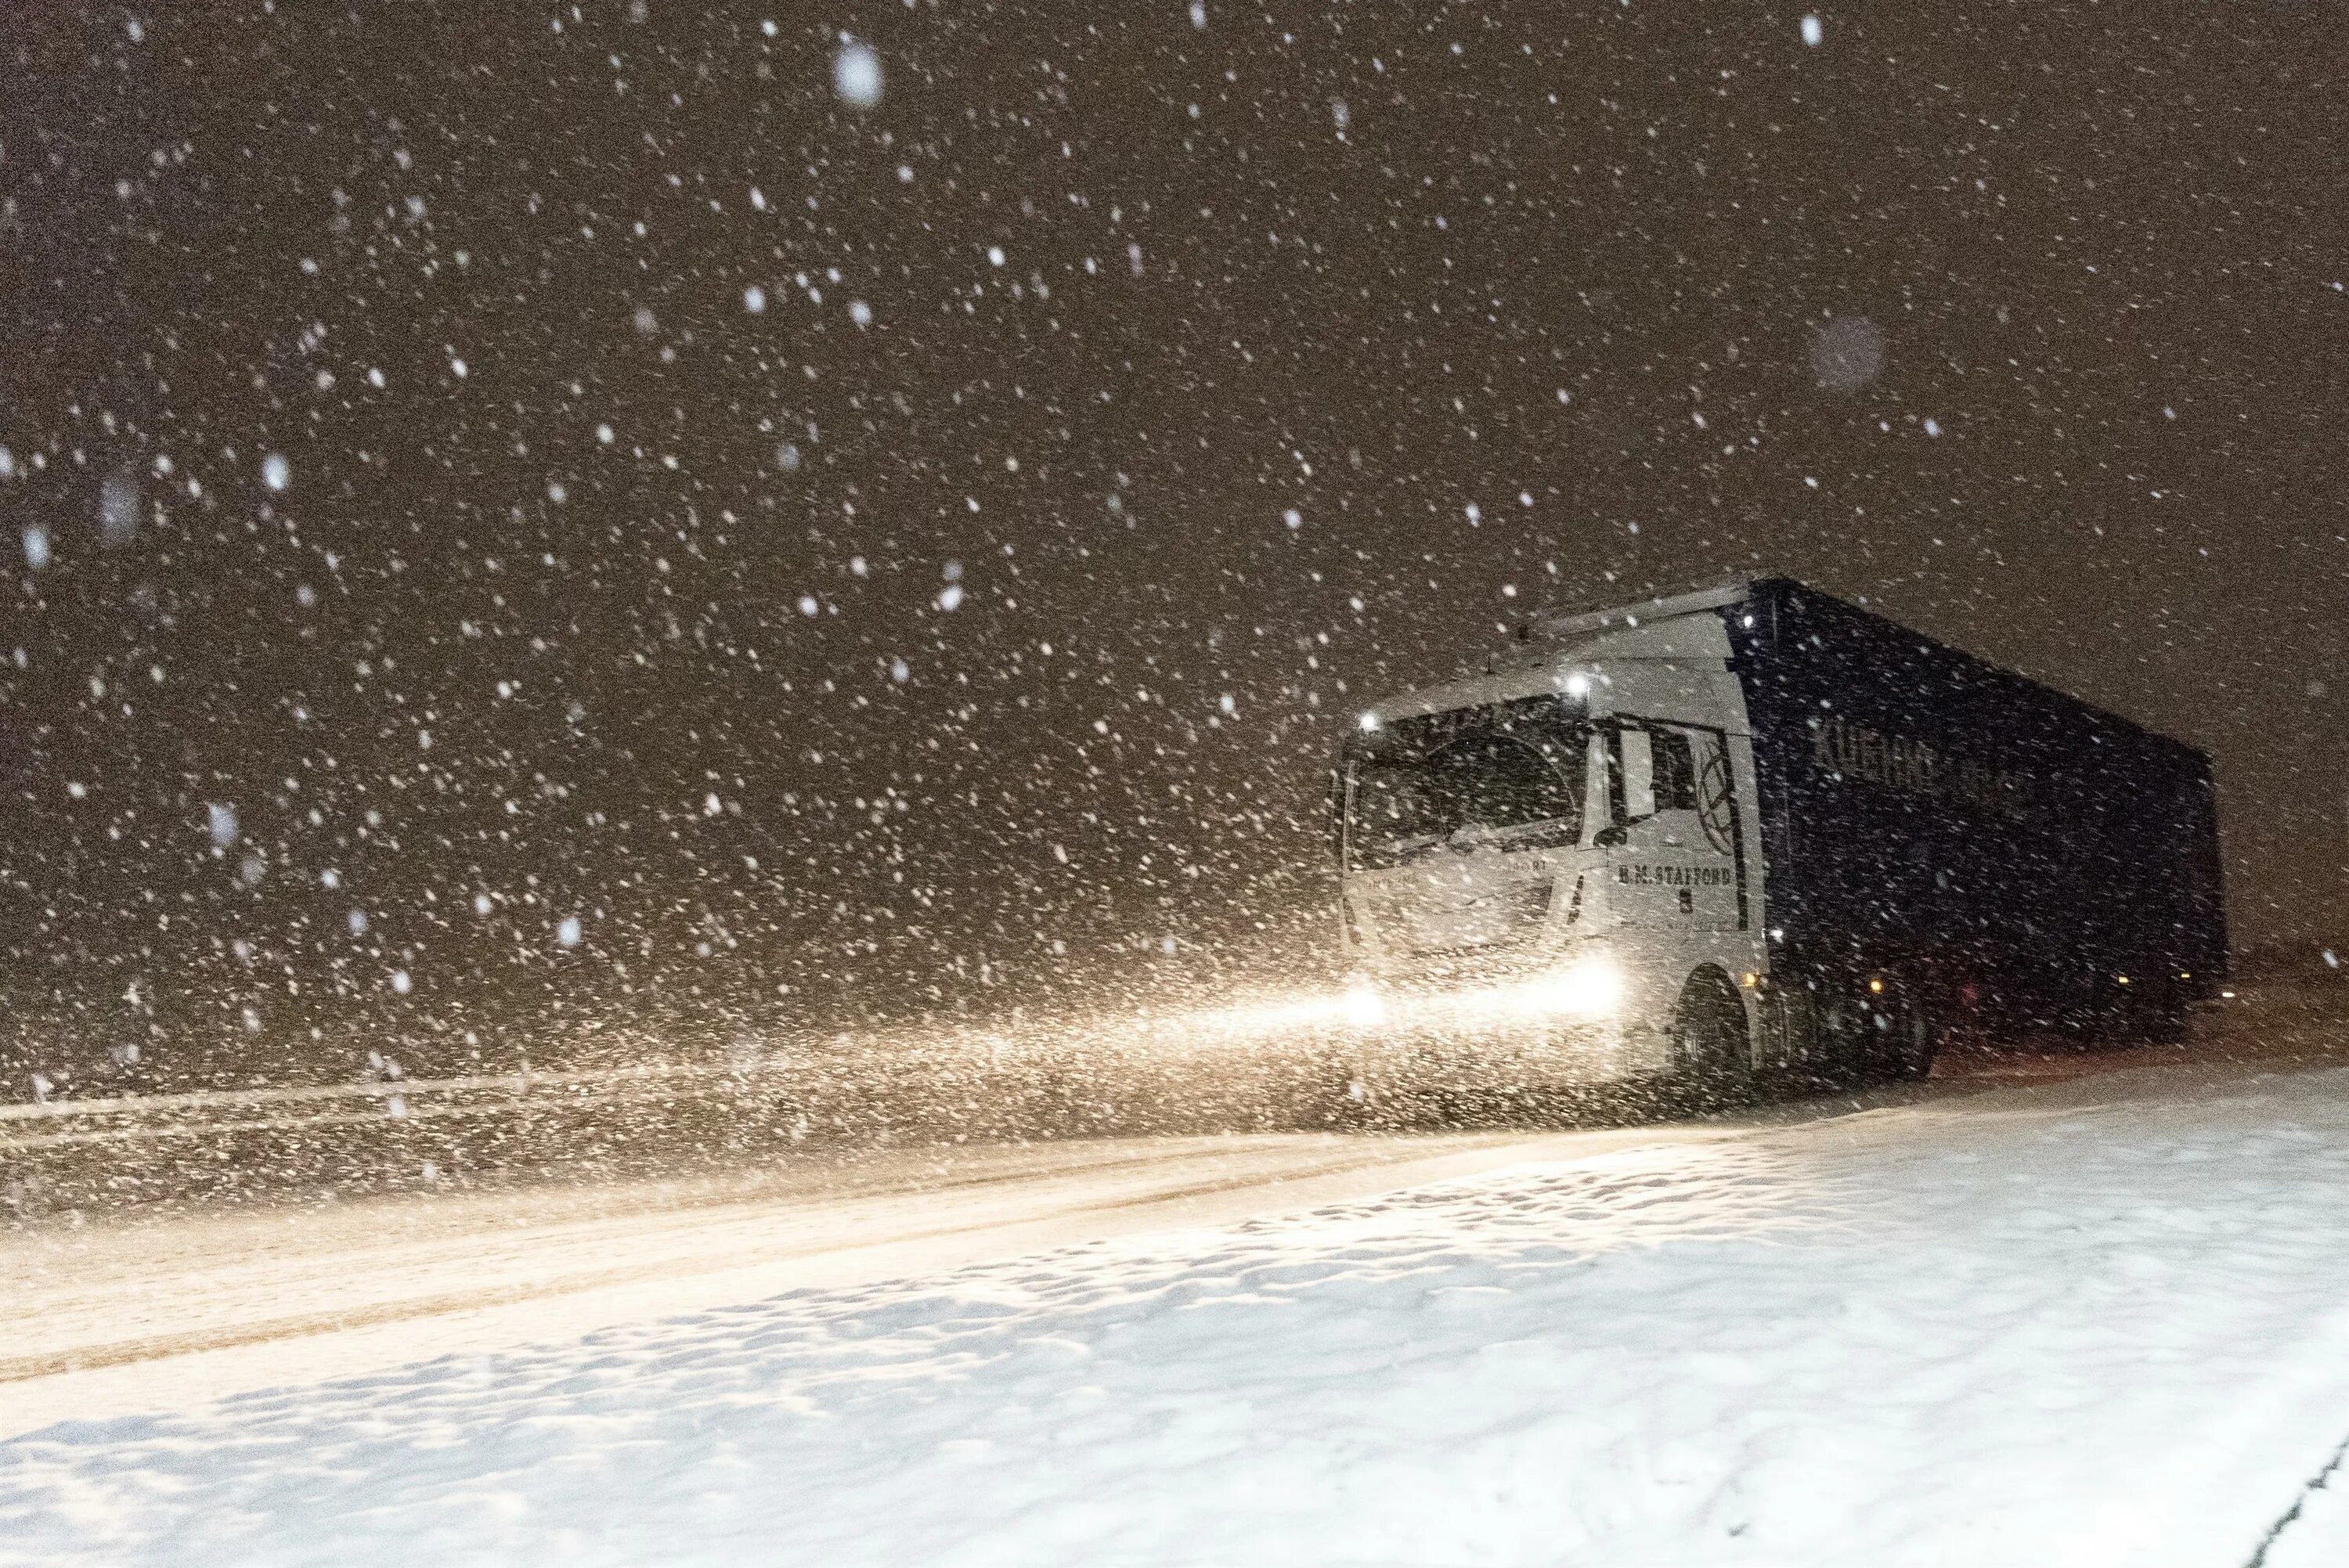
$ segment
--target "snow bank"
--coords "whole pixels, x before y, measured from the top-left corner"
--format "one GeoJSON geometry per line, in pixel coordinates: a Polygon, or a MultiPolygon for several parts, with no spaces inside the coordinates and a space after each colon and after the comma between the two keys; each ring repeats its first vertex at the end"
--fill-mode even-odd
{"type": "MultiPolygon", "coordinates": [[[[65,1425],[0,1446],[0,1563],[2242,1563],[2349,1430],[2349,1074],[2333,1070],[2132,1103],[2085,1104],[2098,1089],[1892,1110],[1713,1143],[1615,1151],[1226,1228],[1106,1243],[914,1282],[810,1292],[513,1354],[444,1359],[380,1377],[271,1392],[184,1414],[65,1425]]],[[[2320,1491],[2272,1549],[2279,1566],[2349,1557],[2349,1508],[2320,1491]]]]}

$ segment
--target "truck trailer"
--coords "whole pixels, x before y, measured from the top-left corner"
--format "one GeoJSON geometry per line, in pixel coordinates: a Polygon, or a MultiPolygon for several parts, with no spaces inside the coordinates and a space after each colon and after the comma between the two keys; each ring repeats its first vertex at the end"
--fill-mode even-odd
{"type": "Polygon", "coordinates": [[[1774,577],[1526,623],[1512,654],[1478,676],[1400,695],[1363,710],[1340,755],[1334,796],[1342,940],[1361,1006],[1376,1017],[1504,1028],[1536,1044],[1518,1064],[1564,1085],[1674,1078],[1737,1092],[1773,1077],[1820,1082],[1923,1077],[1952,1032],[1993,1041],[2044,1031],[2162,1037],[2223,981],[2228,952],[2210,766],[2203,753],[1803,583],[1774,577]]]}

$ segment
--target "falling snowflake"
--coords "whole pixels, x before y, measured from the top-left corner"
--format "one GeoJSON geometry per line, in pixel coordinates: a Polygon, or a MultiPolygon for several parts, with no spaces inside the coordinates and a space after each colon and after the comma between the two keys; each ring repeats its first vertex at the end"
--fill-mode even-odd
{"type": "Polygon", "coordinates": [[[833,60],[833,77],[835,95],[843,102],[859,108],[871,108],[880,100],[883,89],[883,72],[878,54],[869,46],[850,38],[843,43],[833,60]]]}
{"type": "Polygon", "coordinates": [[[1855,392],[1870,383],[1881,373],[1887,357],[1883,333],[1873,322],[1859,316],[1834,317],[1815,329],[1808,354],[1814,373],[1822,387],[1839,392],[1855,392]]]}
{"type": "Polygon", "coordinates": [[[138,480],[131,473],[122,472],[109,476],[100,488],[99,507],[100,535],[103,542],[111,546],[128,542],[136,532],[140,522],[140,496],[138,480]]]}

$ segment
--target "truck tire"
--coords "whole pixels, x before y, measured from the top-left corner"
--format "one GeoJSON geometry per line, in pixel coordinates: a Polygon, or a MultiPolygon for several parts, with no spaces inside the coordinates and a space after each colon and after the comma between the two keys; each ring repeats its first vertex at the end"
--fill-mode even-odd
{"type": "Polygon", "coordinates": [[[1725,974],[1708,966],[1693,973],[1684,986],[1674,1013],[1671,1029],[1676,1076],[1702,1106],[1734,1105],[1752,1099],[1753,1066],[1746,1015],[1743,1001],[1725,974]]]}
{"type": "Polygon", "coordinates": [[[2188,1012],[2186,998],[2173,990],[2153,986],[2140,987],[2118,1016],[2114,1032],[2119,1043],[2129,1045],[2174,1045],[2186,1038],[2188,1012]]]}
{"type": "Polygon", "coordinates": [[[1893,1082],[1920,1082],[1928,1078],[1939,1046],[1939,1026],[1930,1002],[1921,995],[1909,995],[1889,1014],[1891,1026],[1884,1042],[1885,1076],[1893,1082]]]}

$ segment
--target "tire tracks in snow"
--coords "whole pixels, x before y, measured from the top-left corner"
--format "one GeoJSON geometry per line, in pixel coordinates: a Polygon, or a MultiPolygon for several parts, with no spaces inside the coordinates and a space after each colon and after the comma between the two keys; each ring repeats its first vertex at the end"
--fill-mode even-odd
{"type": "Polygon", "coordinates": [[[2303,1484],[2289,1509],[2271,1524],[2245,1564],[2245,1568],[2265,1568],[2271,1553],[2286,1531],[2301,1518],[2311,1497],[2316,1492],[2328,1490],[2332,1480],[2349,1459],[2349,1436],[2345,1436],[2333,1450],[2324,1466],[2303,1484]]]}

